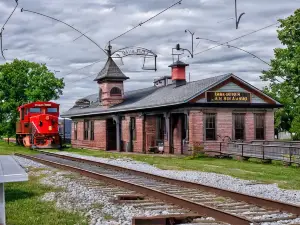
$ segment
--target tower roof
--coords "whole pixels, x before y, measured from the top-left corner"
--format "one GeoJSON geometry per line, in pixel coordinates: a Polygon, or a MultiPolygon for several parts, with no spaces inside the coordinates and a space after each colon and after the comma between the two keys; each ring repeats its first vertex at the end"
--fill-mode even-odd
{"type": "Polygon", "coordinates": [[[111,57],[109,57],[105,65],[94,80],[94,81],[111,80],[125,80],[130,78],[126,76],[125,76],[123,72],[121,70],[116,64],[111,57]]]}
{"type": "Polygon", "coordinates": [[[171,67],[179,67],[177,66],[181,67],[179,66],[183,67],[188,66],[190,65],[183,62],[178,60],[178,61],[175,62],[168,66],[171,67]]]}

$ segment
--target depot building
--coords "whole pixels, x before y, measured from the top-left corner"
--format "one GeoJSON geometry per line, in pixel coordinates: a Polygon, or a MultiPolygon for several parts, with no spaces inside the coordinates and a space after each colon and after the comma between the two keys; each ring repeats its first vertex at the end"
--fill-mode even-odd
{"type": "Polygon", "coordinates": [[[201,144],[208,150],[215,150],[219,148],[218,141],[223,140],[232,141],[241,140],[245,142],[256,140],[266,140],[270,141],[274,139],[274,110],[282,105],[253,86],[232,73],[208,78],[187,83],[185,70],[188,65],[178,60],[170,65],[171,74],[155,80],[153,85],[148,88],[124,92],[124,81],[128,79],[112,59],[109,57],[104,67],[95,79],[99,87],[96,94],[87,96],[76,101],[74,106],[61,116],[72,119],[72,146],[76,148],[89,148],[103,150],[110,150],[145,153],[157,146],[168,154],[186,154],[192,148],[201,144]]]}

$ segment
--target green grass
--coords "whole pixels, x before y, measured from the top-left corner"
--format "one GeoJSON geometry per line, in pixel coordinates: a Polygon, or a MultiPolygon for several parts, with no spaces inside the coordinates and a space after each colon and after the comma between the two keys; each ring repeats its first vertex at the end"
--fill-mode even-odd
{"type": "Polygon", "coordinates": [[[113,216],[109,214],[104,214],[103,218],[106,220],[112,220],[113,218],[113,216]]]}
{"type": "Polygon", "coordinates": [[[60,189],[55,189],[49,186],[41,185],[38,181],[44,176],[37,177],[31,176],[27,182],[10,183],[5,185],[6,205],[6,210],[7,224],[10,225],[54,225],[76,225],[74,224],[86,225],[87,223],[86,218],[83,217],[76,213],[67,212],[63,210],[55,208],[55,202],[45,202],[40,200],[40,197],[44,194],[48,192],[60,191],[60,189]]]}
{"type": "Polygon", "coordinates": [[[38,153],[34,151],[27,148],[25,148],[21,146],[17,146],[17,145],[13,143],[9,143],[9,145],[7,142],[0,140],[0,155],[8,155],[16,153],[27,154],[36,154],[38,153]]]}
{"type": "Polygon", "coordinates": [[[110,158],[116,158],[127,157],[139,161],[144,162],[162,169],[169,170],[193,170],[207,172],[213,172],[247,180],[255,180],[264,183],[277,183],[281,189],[293,189],[300,190],[300,177],[299,175],[300,169],[292,166],[288,167],[283,166],[281,162],[274,162],[271,164],[263,164],[260,160],[254,159],[250,159],[249,162],[230,159],[221,159],[205,157],[201,157],[193,159],[190,157],[169,157],[158,155],[152,155],[120,153],[101,151],[68,148],[65,151],[82,155],[110,158]]]}

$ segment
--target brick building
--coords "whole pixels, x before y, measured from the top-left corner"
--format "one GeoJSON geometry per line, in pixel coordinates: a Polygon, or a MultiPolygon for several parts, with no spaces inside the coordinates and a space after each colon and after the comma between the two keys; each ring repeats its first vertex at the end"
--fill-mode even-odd
{"type": "Polygon", "coordinates": [[[227,74],[191,82],[186,82],[185,75],[185,69],[187,65],[179,60],[171,65],[171,76],[165,76],[154,81],[154,85],[151,87],[133,91],[124,92],[124,81],[129,78],[125,76],[112,59],[109,57],[104,67],[95,79],[99,86],[98,94],[90,95],[82,99],[77,100],[74,106],[61,116],[72,119],[72,146],[78,148],[88,148],[134,152],[147,152],[152,146],[161,146],[165,153],[174,154],[185,154],[188,149],[200,143],[204,144],[205,148],[213,150],[218,149],[218,140],[241,140],[245,141],[260,140],[274,140],[274,109],[281,107],[279,103],[245,81],[232,74],[227,74]]]}

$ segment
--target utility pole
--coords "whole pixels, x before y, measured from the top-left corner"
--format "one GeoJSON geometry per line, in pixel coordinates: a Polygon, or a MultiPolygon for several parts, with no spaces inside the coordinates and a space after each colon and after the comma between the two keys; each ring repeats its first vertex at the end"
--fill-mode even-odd
{"type": "Polygon", "coordinates": [[[194,49],[194,36],[195,32],[191,32],[191,31],[187,29],[186,28],[185,33],[189,32],[191,35],[192,39],[192,43],[191,56],[193,59],[194,49]]]}

